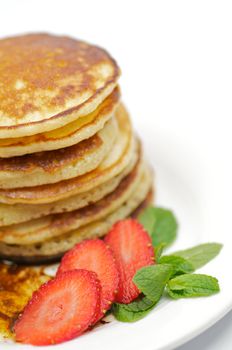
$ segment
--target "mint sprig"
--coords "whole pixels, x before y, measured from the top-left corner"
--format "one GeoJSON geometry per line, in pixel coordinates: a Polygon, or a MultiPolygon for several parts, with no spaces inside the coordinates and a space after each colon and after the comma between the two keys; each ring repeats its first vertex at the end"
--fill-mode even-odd
{"type": "Polygon", "coordinates": [[[122,322],[134,322],[139,320],[143,318],[153,309],[156,304],[150,300],[146,297],[142,297],[137,300],[134,301],[129,304],[125,304],[117,303],[114,304],[112,310],[114,315],[116,319],[122,322]]]}
{"type": "Polygon", "coordinates": [[[173,213],[169,210],[162,208],[149,206],[141,213],[138,219],[145,229],[150,235],[152,238],[152,242],[155,247],[161,244],[166,245],[170,245],[176,239],[177,231],[178,226],[177,221],[173,213]]]}
{"type": "Polygon", "coordinates": [[[190,273],[194,272],[195,269],[191,262],[186,259],[185,259],[182,257],[174,255],[169,255],[171,256],[164,256],[159,259],[159,264],[168,264],[172,266],[173,270],[173,274],[172,276],[190,273]]]}
{"type": "Polygon", "coordinates": [[[206,264],[218,255],[222,248],[222,244],[216,243],[206,243],[204,244],[198,245],[194,247],[184,250],[178,251],[174,253],[173,253],[169,256],[173,256],[172,255],[181,257],[185,259],[190,263],[191,263],[195,270],[205,265],[206,264]]]}
{"type": "Polygon", "coordinates": [[[162,255],[165,248],[165,244],[164,243],[160,243],[159,245],[154,248],[155,254],[155,259],[158,264],[159,262],[159,261],[162,255]]]}
{"type": "Polygon", "coordinates": [[[211,276],[200,274],[191,274],[197,269],[203,266],[217,256],[222,248],[222,245],[218,243],[206,243],[184,250],[178,251],[169,255],[162,256],[163,250],[166,246],[172,243],[176,237],[177,230],[178,226],[175,217],[171,211],[163,208],[148,207],[139,217],[140,222],[151,236],[153,245],[155,248],[156,265],[144,267],[137,271],[133,279],[133,281],[142,293],[138,299],[129,304],[123,304],[115,303],[112,308],[113,313],[118,320],[124,322],[134,322],[146,316],[157,304],[166,289],[169,296],[174,299],[198,297],[203,296],[210,296],[220,291],[217,279],[211,276]]]}
{"type": "Polygon", "coordinates": [[[112,309],[114,315],[119,321],[126,322],[134,322],[146,316],[155,306],[160,299],[164,291],[165,287],[173,272],[172,266],[168,265],[151,265],[153,266],[148,266],[141,269],[137,272],[133,280],[136,285],[145,296],[138,299],[129,304],[125,304],[115,303],[112,309]],[[153,282],[156,281],[156,283],[153,282]]]}
{"type": "Polygon", "coordinates": [[[157,265],[153,265],[141,268],[142,269],[138,270],[133,279],[133,281],[141,292],[149,299],[155,303],[159,301],[163,293],[164,289],[166,285],[173,273],[173,269],[171,265],[163,265],[159,264],[157,265]]]}
{"type": "Polygon", "coordinates": [[[175,299],[184,298],[200,297],[212,295],[220,291],[219,285],[217,279],[211,276],[200,274],[185,274],[170,280],[167,284],[167,291],[170,296],[175,299]]]}

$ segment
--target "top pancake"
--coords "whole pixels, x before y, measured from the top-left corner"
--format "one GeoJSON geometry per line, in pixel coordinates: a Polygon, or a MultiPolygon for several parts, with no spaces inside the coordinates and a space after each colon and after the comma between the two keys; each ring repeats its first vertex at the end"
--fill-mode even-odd
{"type": "Polygon", "coordinates": [[[104,50],[86,43],[67,37],[63,37],[45,34],[31,34],[0,40],[0,138],[27,136],[56,129],[92,112],[115,88],[119,74],[119,69],[116,63],[104,50]]]}

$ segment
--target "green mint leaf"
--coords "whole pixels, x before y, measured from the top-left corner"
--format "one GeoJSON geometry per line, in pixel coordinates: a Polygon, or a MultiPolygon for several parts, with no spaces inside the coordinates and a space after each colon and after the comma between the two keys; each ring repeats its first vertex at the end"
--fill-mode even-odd
{"type": "Polygon", "coordinates": [[[155,225],[156,219],[155,211],[155,207],[151,206],[146,207],[139,216],[138,218],[139,222],[143,225],[144,229],[151,235],[152,235],[153,229],[155,225]]]}
{"type": "Polygon", "coordinates": [[[138,218],[140,222],[151,236],[152,238],[152,242],[155,247],[162,243],[162,244],[169,245],[175,240],[178,226],[177,222],[173,213],[169,210],[157,207],[150,206],[143,211],[138,218]]]}
{"type": "Polygon", "coordinates": [[[215,278],[207,275],[199,274],[186,274],[174,278],[169,281],[167,285],[167,292],[173,299],[186,298],[196,297],[209,296],[219,292],[220,288],[219,287],[218,280],[215,278]]]}
{"type": "Polygon", "coordinates": [[[163,252],[164,248],[165,248],[165,244],[162,243],[160,244],[156,247],[154,249],[155,256],[155,260],[158,264],[159,262],[159,261],[163,252]]]}
{"type": "Polygon", "coordinates": [[[138,270],[133,279],[133,281],[141,292],[149,299],[155,303],[157,303],[161,297],[163,293],[165,287],[168,281],[173,273],[173,269],[171,265],[163,265],[153,265],[141,268],[142,269],[138,270]]]}
{"type": "Polygon", "coordinates": [[[159,259],[159,264],[168,264],[172,265],[173,269],[173,276],[190,273],[194,272],[195,269],[194,268],[192,264],[187,260],[179,256],[169,255],[171,256],[164,256],[159,259]]]}
{"type": "Polygon", "coordinates": [[[193,265],[194,269],[197,269],[201,267],[206,264],[215,257],[217,256],[222,248],[222,245],[218,243],[205,243],[207,244],[202,244],[188,249],[175,252],[169,256],[175,255],[173,256],[178,256],[183,258],[193,265]]]}
{"type": "Polygon", "coordinates": [[[154,307],[156,304],[148,299],[147,297],[143,297],[139,299],[134,301],[129,304],[123,304],[117,303],[113,304],[112,311],[116,319],[122,322],[134,322],[139,320],[146,316],[154,307]]]}

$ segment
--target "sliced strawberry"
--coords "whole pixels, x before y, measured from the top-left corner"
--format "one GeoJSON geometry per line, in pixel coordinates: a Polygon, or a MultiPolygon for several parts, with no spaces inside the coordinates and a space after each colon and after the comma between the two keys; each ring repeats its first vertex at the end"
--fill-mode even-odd
{"type": "Polygon", "coordinates": [[[14,328],[16,340],[25,344],[40,345],[47,345],[60,343],[78,336],[86,330],[92,323],[99,311],[101,291],[100,283],[95,273],[84,270],[74,270],[72,271],[64,272],[54,279],[44,284],[33,294],[31,299],[25,308],[22,314],[16,322],[14,328]]]}
{"type": "Polygon", "coordinates": [[[154,250],[152,246],[152,242],[150,237],[141,224],[136,219],[128,219],[117,222],[112,228],[110,232],[106,235],[105,240],[106,244],[108,244],[112,250],[114,254],[119,272],[119,285],[118,292],[116,296],[116,301],[127,304],[139,296],[139,290],[133,282],[132,280],[137,270],[143,267],[154,263],[154,250]]]}
{"type": "Polygon", "coordinates": [[[101,309],[97,319],[98,320],[103,317],[105,312],[109,309],[111,304],[115,299],[115,295],[118,288],[118,284],[119,280],[117,267],[112,252],[106,244],[102,240],[98,239],[91,240],[86,240],[78,244],[64,255],[63,257],[57,273],[58,275],[63,272],[68,270],[77,269],[84,269],[94,271],[97,275],[101,283],[102,289],[101,309]]]}

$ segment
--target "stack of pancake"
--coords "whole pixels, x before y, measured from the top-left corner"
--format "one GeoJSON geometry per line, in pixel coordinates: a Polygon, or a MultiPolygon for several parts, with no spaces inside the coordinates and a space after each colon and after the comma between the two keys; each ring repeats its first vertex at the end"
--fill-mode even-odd
{"type": "Polygon", "coordinates": [[[0,40],[0,203],[0,258],[18,262],[39,263],[58,259],[75,244],[84,239],[103,236],[116,221],[135,214],[152,199],[152,175],[149,167],[143,158],[141,144],[135,135],[127,112],[120,100],[120,91],[117,84],[120,73],[118,66],[108,53],[98,47],[66,37],[61,37],[44,34],[32,34],[0,40]]]}

